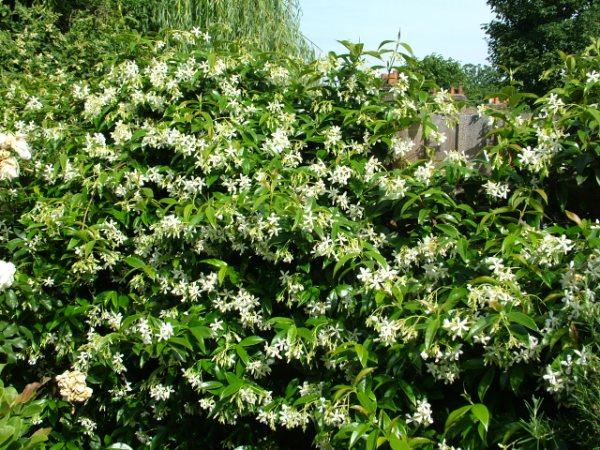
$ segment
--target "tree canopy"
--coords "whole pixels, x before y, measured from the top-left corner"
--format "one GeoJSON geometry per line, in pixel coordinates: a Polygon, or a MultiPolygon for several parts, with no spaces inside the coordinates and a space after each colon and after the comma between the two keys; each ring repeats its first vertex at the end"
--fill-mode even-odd
{"type": "Polygon", "coordinates": [[[474,105],[483,103],[485,99],[499,90],[503,83],[504,75],[495,67],[488,65],[463,64],[451,58],[446,58],[439,54],[434,53],[426,56],[417,62],[417,66],[419,71],[424,75],[426,79],[433,80],[440,87],[444,89],[448,89],[452,86],[457,87],[462,85],[467,98],[468,103],[474,105]]]}
{"type": "Polygon", "coordinates": [[[451,86],[456,86],[464,84],[466,81],[466,75],[460,62],[450,58],[446,58],[439,54],[434,53],[424,57],[424,58],[419,61],[418,67],[421,72],[426,78],[434,80],[442,88],[447,89],[451,86]]]}
{"type": "Polygon", "coordinates": [[[487,3],[497,17],[483,27],[488,36],[490,61],[495,64],[505,66],[511,69],[517,69],[514,75],[515,79],[523,83],[523,88],[527,91],[540,94],[555,84],[558,76],[549,74],[542,79],[543,73],[560,62],[558,50],[568,53],[579,52],[589,45],[591,38],[600,35],[600,3],[595,0],[488,0],[487,3]]]}
{"type": "MultiPolygon", "coordinates": [[[[61,15],[58,25],[64,32],[79,12],[86,15],[105,16],[116,13],[126,18],[130,26],[142,32],[156,32],[163,29],[173,29],[190,30],[194,28],[209,30],[213,38],[231,40],[241,39],[266,51],[282,51],[292,55],[305,57],[312,55],[312,48],[300,30],[300,9],[298,0],[229,0],[225,1],[203,0],[43,0],[42,4],[61,15]]],[[[2,0],[10,9],[14,8],[16,2],[28,7],[34,5],[36,0],[23,0],[19,2],[12,0],[2,0]]]]}

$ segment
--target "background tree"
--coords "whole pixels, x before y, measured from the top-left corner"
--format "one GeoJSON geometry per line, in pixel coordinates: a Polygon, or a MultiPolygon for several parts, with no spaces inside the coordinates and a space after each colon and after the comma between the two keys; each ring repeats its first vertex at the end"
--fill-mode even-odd
{"type": "Polygon", "coordinates": [[[212,28],[212,34],[224,39],[242,39],[251,41],[263,49],[271,51],[276,50],[304,56],[311,54],[312,50],[305,37],[300,31],[300,8],[298,0],[229,0],[225,1],[203,0],[117,0],[119,4],[140,21],[144,30],[156,31],[167,28],[189,29],[196,27],[205,29],[212,28]]]}
{"type": "Polygon", "coordinates": [[[464,84],[464,88],[467,98],[469,104],[480,104],[486,101],[486,97],[490,96],[499,91],[504,83],[505,77],[504,73],[492,66],[479,64],[466,64],[461,67],[466,76],[466,81],[464,84]]]}
{"type": "Polygon", "coordinates": [[[446,58],[439,54],[434,53],[426,56],[418,62],[418,70],[428,79],[434,80],[439,87],[446,89],[450,88],[450,86],[457,86],[462,85],[468,80],[460,62],[450,58],[446,58]]]}
{"type": "Polygon", "coordinates": [[[515,79],[522,82],[525,91],[541,94],[548,89],[554,87],[558,74],[549,75],[544,79],[540,79],[544,72],[560,62],[558,50],[568,53],[579,52],[590,44],[590,39],[600,34],[600,3],[596,0],[486,0],[497,18],[483,27],[489,37],[489,54],[492,63],[514,69],[518,69],[514,75],[515,79]]]}
{"type": "Polygon", "coordinates": [[[452,86],[456,87],[463,85],[468,104],[475,105],[483,103],[487,97],[498,91],[502,85],[504,76],[502,72],[490,65],[483,65],[467,64],[463,65],[458,61],[451,58],[446,58],[438,54],[431,54],[418,61],[417,65],[418,69],[426,78],[434,81],[441,88],[448,89],[452,86]]]}
{"type": "Polygon", "coordinates": [[[12,9],[17,2],[27,7],[39,3],[62,15],[58,23],[62,30],[66,31],[78,13],[106,17],[116,12],[125,16],[132,27],[144,32],[173,28],[187,30],[197,27],[201,29],[210,29],[210,34],[217,39],[233,40],[240,39],[251,43],[266,51],[283,51],[291,55],[307,57],[312,55],[312,48],[300,30],[300,9],[298,0],[228,0],[224,1],[204,0],[45,0],[38,2],[34,0],[23,0],[19,2],[12,0],[0,0],[12,9]]]}

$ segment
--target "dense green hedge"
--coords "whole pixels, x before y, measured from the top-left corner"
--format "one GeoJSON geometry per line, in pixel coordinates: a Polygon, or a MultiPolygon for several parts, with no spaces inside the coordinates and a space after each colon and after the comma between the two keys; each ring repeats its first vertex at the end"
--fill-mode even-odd
{"type": "MultiPolygon", "coordinates": [[[[346,43],[349,52],[306,63],[280,54],[264,53],[231,43],[206,42],[200,32],[171,32],[153,40],[137,35],[133,58],[117,54],[92,72],[75,67],[42,81],[31,66],[4,70],[0,101],[3,131],[18,138],[5,140],[0,167],[19,165],[20,177],[1,181],[2,259],[17,266],[14,284],[7,276],[0,306],[5,380],[20,388],[29,381],[51,378],[36,395],[43,408],[31,422],[50,428],[51,448],[432,448],[541,447],[588,445],[560,426],[564,414],[585,414],[595,385],[580,389],[597,375],[597,288],[600,276],[599,227],[588,211],[560,193],[582,186],[597,194],[600,60],[597,45],[583,55],[566,58],[565,85],[539,100],[531,115],[525,117],[514,94],[508,112],[490,111],[498,141],[476,162],[452,151],[440,162],[404,160],[413,144],[398,137],[397,131],[419,124],[433,141],[444,139],[431,125],[432,112],[456,113],[447,93],[430,94],[420,75],[405,69],[391,92],[383,90],[378,72],[366,66],[362,46],[346,43]],[[16,143],[26,141],[33,151],[31,161],[26,159],[16,143]]],[[[16,43],[24,30],[2,34],[16,43]]],[[[393,52],[398,66],[411,57],[393,52]]]]}

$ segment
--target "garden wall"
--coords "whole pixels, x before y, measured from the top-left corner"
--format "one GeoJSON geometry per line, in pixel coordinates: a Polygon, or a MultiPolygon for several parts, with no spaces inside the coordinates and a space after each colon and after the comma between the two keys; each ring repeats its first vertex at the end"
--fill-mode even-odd
{"type": "Polygon", "coordinates": [[[399,133],[402,138],[410,138],[416,144],[411,153],[407,156],[408,160],[414,161],[425,157],[425,147],[435,148],[435,159],[439,160],[444,158],[446,152],[453,150],[458,150],[464,152],[467,156],[472,157],[486,145],[490,144],[490,139],[484,138],[490,130],[490,125],[489,118],[485,117],[481,118],[478,114],[464,113],[457,116],[457,121],[455,125],[450,127],[446,124],[446,120],[445,116],[439,115],[434,115],[432,119],[434,123],[442,133],[446,134],[446,139],[444,143],[436,146],[430,141],[424,139],[421,126],[414,126],[399,133]]]}

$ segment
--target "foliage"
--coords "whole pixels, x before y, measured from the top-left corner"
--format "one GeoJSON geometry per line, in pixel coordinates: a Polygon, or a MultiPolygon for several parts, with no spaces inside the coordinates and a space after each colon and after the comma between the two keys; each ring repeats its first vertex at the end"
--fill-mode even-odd
{"type": "Polygon", "coordinates": [[[588,374],[575,389],[569,409],[562,418],[567,425],[566,433],[575,441],[580,442],[581,446],[585,448],[596,449],[600,448],[600,390],[599,386],[600,378],[600,373],[598,361],[593,360],[588,374]],[[585,433],[581,432],[585,429],[585,433]]]}
{"type": "MultiPolygon", "coordinates": [[[[125,22],[134,29],[143,32],[156,32],[163,29],[196,29],[211,30],[211,38],[221,40],[243,40],[265,51],[278,51],[308,58],[314,54],[311,46],[300,30],[300,19],[301,11],[297,0],[229,0],[225,1],[203,0],[45,0],[41,2],[33,0],[21,2],[26,7],[38,6],[58,14],[57,26],[64,32],[68,31],[74,22],[83,15],[108,25],[114,22],[125,22]]],[[[7,0],[3,0],[12,9],[16,3],[7,0]]]]}
{"type": "MultiPolygon", "coordinates": [[[[554,427],[555,423],[545,415],[542,406],[543,400],[534,396],[531,401],[526,404],[529,412],[529,418],[520,420],[507,434],[511,440],[511,444],[508,448],[517,448],[525,450],[530,450],[551,449],[556,450],[566,447],[564,440],[560,436],[560,429],[554,427]]],[[[582,441],[579,437],[575,442],[582,441]]]]}
{"type": "Polygon", "coordinates": [[[427,78],[435,81],[442,89],[448,89],[452,86],[457,87],[466,83],[467,77],[461,63],[451,58],[445,58],[441,55],[437,54],[430,54],[421,59],[418,63],[418,70],[427,78]]]}
{"type": "Polygon", "coordinates": [[[556,85],[558,76],[543,77],[544,72],[561,62],[558,56],[558,50],[568,53],[578,53],[590,44],[590,40],[600,35],[600,3],[594,0],[487,0],[488,4],[497,18],[483,26],[489,37],[488,43],[491,63],[513,69],[515,79],[523,83],[523,91],[541,95],[556,85]]]}
{"type": "Polygon", "coordinates": [[[466,80],[464,86],[464,90],[469,104],[478,105],[486,102],[489,97],[500,91],[502,87],[508,84],[505,79],[505,75],[501,71],[494,67],[489,65],[473,64],[464,64],[462,68],[466,76],[466,80]]]}
{"type": "Polygon", "coordinates": [[[51,81],[68,77],[81,81],[87,77],[100,75],[105,68],[100,63],[104,57],[109,62],[144,54],[140,35],[129,28],[119,14],[108,17],[82,14],[74,17],[68,31],[64,32],[59,28],[60,15],[53,10],[37,5],[30,7],[19,5],[13,10],[0,0],[0,78],[5,85],[9,85],[13,73],[21,72],[30,89],[43,94],[47,90],[55,86],[54,82],[47,84],[47,77],[51,77],[51,81]]]}
{"type": "MultiPolygon", "coordinates": [[[[44,409],[43,402],[31,400],[32,398],[41,385],[40,383],[33,383],[26,386],[22,393],[19,394],[13,386],[5,386],[1,379],[0,381],[0,449],[5,450],[30,450],[39,448],[41,444],[47,440],[47,436],[50,431],[48,428],[40,428],[29,435],[30,430],[34,423],[39,421],[44,409]]],[[[4,367],[4,365],[0,365],[0,372],[4,367]]]]}
{"type": "MultiPolygon", "coordinates": [[[[538,100],[530,117],[520,115],[527,108],[513,86],[504,89],[512,109],[487,111],[498,139],[477,162],[457,152],[420,161],[406,159],[414,144],[397,136],[399,130],[419,128],[433,143],[444,138],[432,125],[433,112],[452,117],[458,111],[445,91],[432,95],[423,76],[407,68],[413,56],[386,49],[368,54],[383,60],[392,54],[400,72],[397,83],[384,93],[378,72],[366,66],[362,44],[345,43],[348,52],[308,63],[285,54],[264,52],[232,41],[205,40],[205,31],[192,30],[137,37],[129,55],[110,54],[94,69],[71,66],[40,81],[42,72],[56,70],[49,56],[3,71],[0,87],[1,130],[23,135],[35,151],[31,161],[21,161],[21,175],[0,190],[1,258],[16,265],[15,283],[0,294],[0,317],[11,329],[0,341],[9,365],[6,380],[17,387],[23,380],[51,378],[43,394],[43,424],[53,428],[48,440],[56,448],[241,448],[472,449],[552,442],[545,431],[573,400],[579,381],[586,378],[597,348],[593,331],[600,274],[600,229],[595,212],[560,196],[564,187],[597,193],[599,66],[598,45],[579,56],[565,56],[565,83],[538,100]]],[[[22,38],[25,28],[5,33],[24,55],[36,54],[40,41],[22,38]]],[[[116,53],[124,36],[116,31],[114,48],[104,34],[98,38],[116,53]]],[[[58,61],[68,58],[70,44],[52,49],[58,61]]]]}
{"type": "MultiPolygon", "coordinates": [[[[165,28],[190,29],[197,27],[214,30],[211,34],[213,38],[230,40],[239,39],[245,40],[266,51],[282,51],[293,55],[306,57],[311,55],[312,51],[306,39],[300,31],[300,9],[298,0],[254,0],[251,5],[245,0],[213,1],[209,0],[174,0],[142,1],[138,0],[130,10],[134,17],[148,17],[148,22],[144,23],[143,29],[157,30],[165,28]]],[[[123,2],[124,7],[129,8],[128,2],[123,2]]]]}
{"type": "Polygon", "coordinates": [[[579,55],[560,55],[563,60],[563,68],[559,72],[563,78],[562,84],[534,102],[533,114],[523,115],[529,109],[524,102],[525,96],[514,95],[513,88],[509,87],[505,91],[510,107],[507,112],[498,111],[493,115],[505,124],[494,132],[499,138],[497,145],[492,148],[491,154],[496,158],[494,164],[503,167],[509,160],[520,178],[532,178],[534,185],[543,188],[551,200],[553,219],[557,221],[562,211],[569,210],[581,217],[600,218],[600,210],[597,200],[599,194],[600,172],[599,124],[598,99],[600,95],[600,38],[591,45],[579,55]]]}
{"type": "Polygon", "coordinates": [[[433,81],[441,88],[446,90],[453,86],[457,88],[462,85],[469,105],[479,105],[486,102],[487,98],[494,95],[506,84],[502,73],[497,69],[488,65],[463,64],[451,58],[446,58],[437,54],[431,54],[418,61],[416,65],[416,70],[423,74],[426,78],[433,81]]]}

